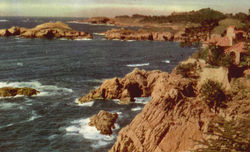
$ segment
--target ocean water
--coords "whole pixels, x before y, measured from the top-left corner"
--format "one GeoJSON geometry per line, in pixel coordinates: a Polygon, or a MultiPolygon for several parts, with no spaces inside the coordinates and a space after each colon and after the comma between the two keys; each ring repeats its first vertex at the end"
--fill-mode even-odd
{"type": "MultiPolygon", "coordinates": [[[[116,100],[108,101],[103,101],[99,100],[81,105],[75,103],[76,99],[84,95],[101,84],[105,79],[115,77],[121,77],[130,72],[136,67],[141,69],[152,70],[157,69],[169,72],[177,65],[179,61],[183,60],[194,52],[195,48],[181,48],[178,43],[172,42],[136,41],[118,41],[105,40],[103,36],[95,34],[93,40],[56,40],[34,39],[26,39],[15,37],[0,38],[0,87],[10,86],[17,87],[31,87],[41,91],[37,96],[29,97],[18,96],[13,98],[0,98],[0,152],[31,152],[35,151],[40,152],[103,152],[108,150],[116,140],[117,134],[120,129],[130,123],[134,116],[139,113],[150,98],[138,98],[136,103],[128,105],[120,105],[116,100]],[[109,136],[100,135],[96,129],[87,125],[89,121],[89,117],[96,113],[100,110],[105,110],[111,112],[117,112],[119,116],[113,135],[109,136]]],[[[0,28],[8,28],[15,25],[29,27],[49,21],[62,21],[69,24],[73,29],[85,31],[92,33],[104,32],[109,29],[118,27],[68,23],[73,18],[42,18],[12,17],[0,17],[0,28]]]]}

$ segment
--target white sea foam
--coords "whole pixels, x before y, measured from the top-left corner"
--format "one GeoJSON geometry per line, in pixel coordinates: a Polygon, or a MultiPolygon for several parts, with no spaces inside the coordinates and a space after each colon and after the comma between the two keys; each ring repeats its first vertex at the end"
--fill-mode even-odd
{"type": "Polygon", "coordinates": [[[89,102],[84,103],[78,105],[80,106],[87,107],[89,107],[93,106],[94,102],[95,101],[91,101],[89,102]]]}
{"type": "MultiPolygon", "coordinates": [[[[15,87],[19,88],[28,87],[33,88],[39,91],[40,93],[36,96],[50,96],[58,94],[66,93],[69,94],[67,93],[71,93],[74,91],[71,89],[66,88],[62,88],[52,85],[42,85],[40,82],[36,81],[33,81],[29,82],[9,82],[11,83],[5,82],[0,82],[0,88],[3,87],[15,87]]],[[[17,95],[19,96],[15,96],[15,98],[20,97],[24,97],[17,95]]]]}
{"type": "Polygon", "coordinates": [[[93,39],[85,38],[78,38],[73,40],[80,41],[88,41],[93,39]]]}
{"type": "Polygon", "coordinates": [[[146,104],[151,100],[151,97],[135,97],[135,103],[146,104]]]}
{"type": "Polygon", "coordinates": [[[32,112],[32,116],[25,122],[29,122],[32,121],[41,117],[41,116],[37,114],[33,109],[32,112]]]}
{"type": "MultiPolygon", "coordinates": [[[[107,136],[109,135],[104,135],[100,134],[100,132],[94,127],[89,126],[88,124],[90,121],[90,119],[88,118],[84,119],[83,119],[72,121],[71,123],[72,125],[65,128],[66,132],[66,136],[69,133],[77,134],[82,136],[86,139],[92,140],[93,144],[91,144],[91,147],[95,148],[104,146],[110,143],[115,139],[115,135],[107,136]]],[[[117,128],[119,127],[118,123],[117,125],[116,124],[117,128]]]]}
{"type": "Polygon", "coordinates": [[[134,107],[136,108],[132,108],[131,111],[138,111],[142,110],[142,107],[134,107]]]}
{"type": "Polygon", "coordinates": [[[0,126],[0,129],[12,126],[15,124],[11,123],[6,125],[0,126]]]}
{"type": "Polygon", "coordinates": [[[56,139],[55,138],[59,135],[55,134],[54,134],[50,136],[47,138],[50,140],[56,139]]]}
{"type": "Polygon", "coordinates": [[[170,60],[165,60],[161,62],[167,63],[170,63],[170,60]]]}
{"type": "Polygon", "coordinates": [[[113,99],[111,100],[117,103],[121,102],[120,101],[119,99],[113,99]]]}
{"type": "Polygon", "coordinates": [[[17,66],[23,66],[23,63],[21,62],[17,62],[17,66]]]}
{"type": "Polygon", "coordinates": [[[7,102],[0,102],[0,109],[11,109],[17,106],[19,105],[17,103],[7,102]]]}
{"type": "Polygon", "coordinates": [[[145,66],[149,66],[149,63],[143,63],[139,64],[129,64],[125,66],[132,67],[136,67],[145,66]]]}
{"type": "Polygon", "coordinates": [[[121,115],[123,113],[121,112],[115,112],[119,115],[121,115]]]}
{"type": "Polygon", "coordinates": [[[132,42],[137,40],[127,40],[127,42],[132,42]]]}
{"type": "Polygon", "coordinates": [[[1,19],[3,20],[0,20],[0,22],[7,22],[9,21],[5,19],[1,19]]]}
{"type": "Polygon", "coordinates": [[[93,33],[94,35],[105,36],[105,33],[93,33]]]}
{"type": "Polygon", "coordinates": [[[74,100],[74,103],[78,104],[80,106],[85,107],[89,107],[93,106],[94,102],[95,101],[92,101],[84,103],[79,103],[78,101],[80,100],[78,98],[74,100]]]}

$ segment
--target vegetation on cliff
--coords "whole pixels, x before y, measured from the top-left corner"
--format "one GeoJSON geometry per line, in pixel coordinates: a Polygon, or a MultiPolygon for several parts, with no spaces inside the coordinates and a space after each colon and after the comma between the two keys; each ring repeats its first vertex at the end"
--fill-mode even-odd
{"type": "Polygon", "coordinates": [[[206,134],[211,136],[214,138],[204,139],[202,141],[198,141],[199,144],[203,145],[202,148],[198,148],[195,152],[248,152],[250,148],[250,133],[249,135],[250,129],[250,119],[249,114],[246,118],[242,118],[238,120],[232,120],[228,121],[223,118],[219,118],[218,120],[214,121],[212,121],[209,125],[208,132],[207,130],[206,134]]]}
{"type": "Polygon", "coordinates": [[[206,23],[217,22],[227,17],[226,16],[226,15],[218,11],[209,8],[205,8],[197,11],[186,12],[186,13],[175,14],[168,16],[148,16],[144,18],[141,22],[149,22],[166,23],[185,22],[203,23],[208,22],[206,23]]]}

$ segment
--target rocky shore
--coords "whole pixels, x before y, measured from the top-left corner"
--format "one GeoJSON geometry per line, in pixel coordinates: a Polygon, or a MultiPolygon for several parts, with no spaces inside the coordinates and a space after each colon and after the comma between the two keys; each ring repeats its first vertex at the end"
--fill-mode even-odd
{"type": "Polygon", "coordinates": [[[106,31],[105,34],[106,39],[111,40],[117,39],[122,40],[146,40],[163,41],[170,41],[177,40],[178,38],[174,36],[171,32],[155,32],[147,31],[142,29],[136,30],[130,30],[122,28],[120,29],[114,29],[106,31]]]}
{"type": "Polygon", "coordinates": [[[86,32],[82,32],[73,30],[67,25],[61,22],[48,22],[50,23],[45,23],[29,29],[24,27],[12,27],[8,29],[1,29],[0,32],[0,36],[6,36],[4,37],[11,36],[17,36],[25,38],[39,38],[52,39],[57,38],[76,39],[92,39],[93,37],[92,35],[86,32]]]}
{"type": "MultiPolygon", "coordinates": [[[[211,122],[222,118],[226,120],[236,120],[240,118],[246,118],[250,110],[250,81],[248,71],[250,70],[245,70],[240,77],[228,80],[228,69],[224,67],[210,67],[204,60],[191,58],[186,61],[181,62],[169,75],[169,73],[156,70],[150,71],[135,69],[123,78],[115,78],[107,80],[97,89],[92,91],[85,96],[79,99],[79,103],[87,102],[96,99],[119,99],[123,103],[133,102],[135,97],[146,97],[151,96],[152,100],[145,106],[141,113],[136,116],[132,122],[120,131],[116,142],[110,150],[110,152],[120,152],[124,151],[135,152],[143,152],[147,151],[154,152],[173,152],[190,151],[203,147],[195,141],[201,141],[205,139],[210,139],[211,135],[205,133],[209,131],[211,122]],[[224,108],[217,108],[208,104],[202,93],[208,80],[220,83],[225,90],[225,97],[230,96],[224,108]],[[186,66],[190,70],[185,70],[186,66]]],[[[216,88],[211,89],[216,91],[216,88]]]]}

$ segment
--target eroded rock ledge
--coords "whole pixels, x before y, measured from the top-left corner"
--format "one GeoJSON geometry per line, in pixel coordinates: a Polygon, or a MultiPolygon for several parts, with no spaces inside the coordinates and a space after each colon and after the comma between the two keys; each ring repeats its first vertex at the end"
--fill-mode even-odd
{"type": "Polygon", "coordinates": [[[2,87],[4,88],[0,88],[0,97],[13,97],[17,95],[22,95],[27,96],[31,97],[30,96],[36,95],[40,92],[36,90],[35,89],[26,87],[22,88],[6,87],[2,87]]]}
{"type": "MultiPolygon", "coordinates": [[[[171,77],[167,72],[163,72],[158,70],[150,71],[140,70],[136,68],[132,71],[132,72],[128,74],[123,78],[116,78],[105,80],[101,86],[97,89],[90,91],[87,95],[80,98],[79,99],[79,103],[89,102],[90,101],[96,99],[104,99],[108,100],[113,99],[119,99],[123,103],[128,103],[131,101],[135,101],[134,97],[147,97],[151,96],[155,87],[159,87],[155,83],[160,84],[161,81],[171,79],[173,78],[180,79],[180,76],[171,73],[171,77]]],[[[192,85],[190,80],[190,82],[191,83],[187,85],[192,85]]]]}
{"type": "Polygon", "coordinates": [[[1,29],[0,32],[0,36],[18,36],[26,38],[42,38],[51,39],[58,38],[77,39],[91,39],[93,38],[92,35],[86,32],[83,32],[72,30],[68,25],[61,22],[48,22],[50,23],[46,23],[39,25],[36,26],[36,27],[28,29],[29,28],[19,27],[12,27],[8,29],[1,29]]]}

